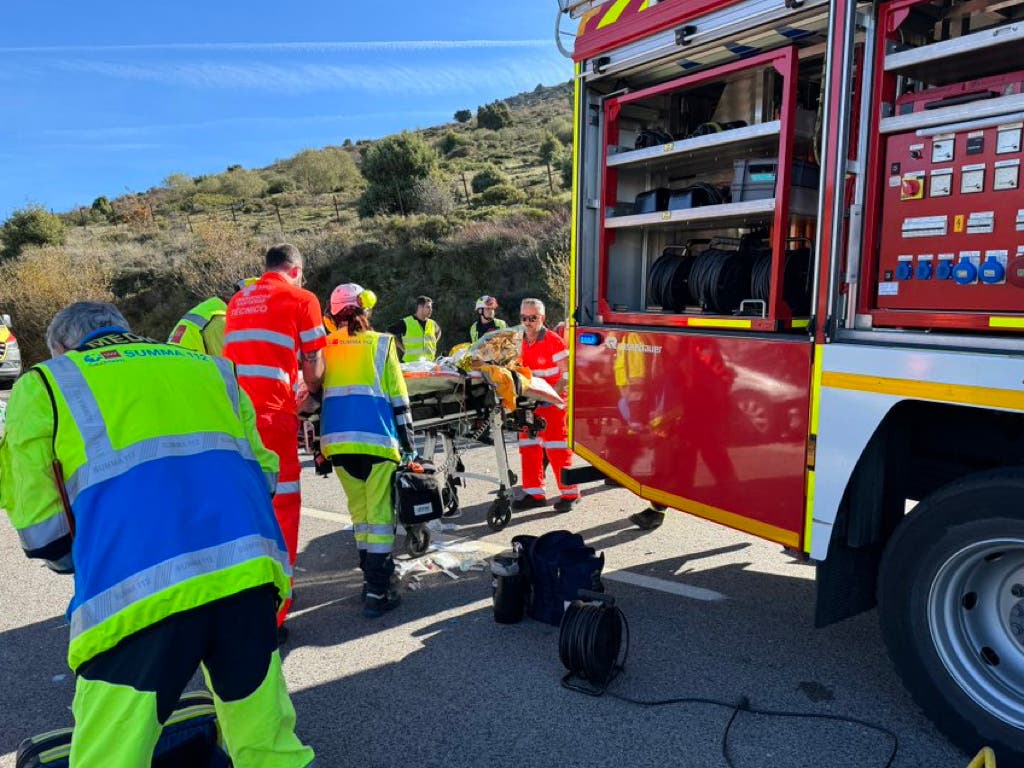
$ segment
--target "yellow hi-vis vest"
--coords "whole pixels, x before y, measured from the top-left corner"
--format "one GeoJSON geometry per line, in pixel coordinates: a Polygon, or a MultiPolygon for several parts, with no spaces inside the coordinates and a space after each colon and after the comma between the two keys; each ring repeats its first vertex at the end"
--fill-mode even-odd
{"type": "Polygon", "coordinates": [[[408,316],[404,319],[405,329],[402,339],[404,351],[402,362],[432,361],[436,360],[437,347],[440,330],[436,322],[431,319],[427,319],[425,327],[413,316],[408,316]]]}
{"type": "MultiPolygon", "coordinates": [[[[476,342],[480,337],[479,327],[480,321],[474,322],[470,329],[470,336],[471,342],[476,342]]],[[[498,330],[506,328],[507,326],[506,322],[499,318],[494,318],[493,321],[494,328],[491,330],[498,330]]]]}
{"type": "Polygon", "coordinates": [[[68,544],[70,525],[55,484],[51,461],[59,459],[75,525],[71,551],[75,569],[75,592],[67,613],[70,624],[69,665],[74,669],[127,637],[167,617],[261,585],[275,585],[283,600],[290,592],[288,552],[272,509],[271,494],[277,483],[277,457],[261,445],[252,404],[239,387],[231,362],[121,332],[102,334],[75,350],[36,366],[19,380],[10,398],[6,435],[0,451],[2,501],[28,555],[52,560],[47,552],[68,544]]]}
{"type": "Polygon", "coordinates": [[[408,392],[391,335],[368,330],[351,337],[345,327],[329,335],[325,349],[325,370],[321,419],[321,449],[324,455],[359,454],[381,457],[398,462],[402,456],[397,424],[408,424],[408,392]],[[396,417],[394,408],[401,408],[404,412],[396,417]]]}
{"type": "Polygon", "coordinates": [[[199,304],[184,315],[169,336],[168,342],[201,353],[218,356],[222,355],[226,318],[226,303],[216,296],[199,304]]]}

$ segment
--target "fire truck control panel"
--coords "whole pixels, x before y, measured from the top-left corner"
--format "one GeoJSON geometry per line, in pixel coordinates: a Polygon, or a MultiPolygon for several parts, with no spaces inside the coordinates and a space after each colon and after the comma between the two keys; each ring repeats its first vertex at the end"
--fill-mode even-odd
{"type": "Polygon", "coordinates": [[[1024,88],[1024,70],[930,87],[915,82],[893,101],[893,119],[880,121],[884,154],[877,170],[879,187],[876,310],[930,314],[882,316],[880,324],[925,326],[941,324],[935,312],[954,318],[969,313],[1024,313],[1024,197],[1021,193],[1021,171],[1024,125],[1020,96],[1024,88]],[[910,129],[885,132],[885,126],[901,122],[910,129]]]}

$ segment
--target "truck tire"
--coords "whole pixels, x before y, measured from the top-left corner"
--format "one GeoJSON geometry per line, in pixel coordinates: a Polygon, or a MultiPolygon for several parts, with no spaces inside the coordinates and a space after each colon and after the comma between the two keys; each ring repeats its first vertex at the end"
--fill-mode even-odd
{"type": "Polygon", "coordinates": [[[953,743],[971,755],[986,745],[994,748],[1001,764],[1024,765],[1024,638],[1024,468],[1008,468],[971,475],[933,492],[905,517],[886,546],[880,569],[878,591],[879,614],[883,636],[898,673],[922,710],[953,743]]]}

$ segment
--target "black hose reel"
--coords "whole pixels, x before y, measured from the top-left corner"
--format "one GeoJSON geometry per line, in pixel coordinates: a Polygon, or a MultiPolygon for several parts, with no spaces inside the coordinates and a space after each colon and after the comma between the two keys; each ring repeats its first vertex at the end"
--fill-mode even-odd
{"type": "Polygon", "coordinates": [[[567,608],[560,623],[559,650],[561,662],[568,671],[560,683],[568,689],[594,696],[602,695],[619,672],[623,671],[628,652],[629,640],[629,627],[623,612],[614,605],[614,598],[608,595],[581,590],[580,594],[589,601],[575,600],[567,608]]]}

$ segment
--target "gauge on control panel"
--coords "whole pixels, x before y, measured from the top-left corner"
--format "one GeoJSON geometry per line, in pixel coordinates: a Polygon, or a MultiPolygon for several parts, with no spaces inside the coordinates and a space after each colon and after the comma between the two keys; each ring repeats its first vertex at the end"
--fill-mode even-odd
{"type": "Polygon", "coordinates": [[[933,137],[932,144],[932,162],[935,163],[952,161],[954,157],[954,134],[941,134],[933,137]]]}
{"type": "Polygon", "coordinates": [[[930,178],[929,191],[929,198],[948,196],[952,193],[953,169],[941,169],[932,171],[930,178]]]}
{"type": "Polygon", "coordinates": [[[983,164],[963,166],[961,170],[961,177],[960,190],[961,194],[965,194],[978,193],[984,191],[985,165],[983,164]]]}
{"type": "Polygon", "coordinates": [[[1022,123],[1000,125],[997,130],[996,154],[1004,154],[1020,152],[1021,146],[1022,123]]]}

